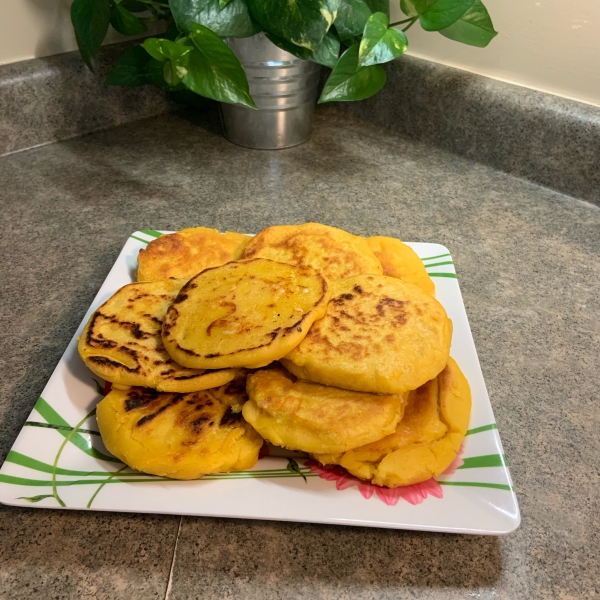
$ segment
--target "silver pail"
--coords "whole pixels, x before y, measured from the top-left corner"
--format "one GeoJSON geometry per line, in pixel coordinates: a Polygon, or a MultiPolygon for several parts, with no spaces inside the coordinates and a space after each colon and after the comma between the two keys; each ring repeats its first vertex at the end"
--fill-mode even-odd
{"type": "Polygon", "coordinates": [[[259,110],[255,110],[241,105],[220,104],[224,135],[232,142],[247,147],[261,149],[275,149],[291,147],[305,142],[310,136],[315,107],[321,66],[314,63],[300,59],[274,45],[262,33],[248,38],[230,38],[226,41],[244,67],[248,78],[250,92],[259,110]]]}

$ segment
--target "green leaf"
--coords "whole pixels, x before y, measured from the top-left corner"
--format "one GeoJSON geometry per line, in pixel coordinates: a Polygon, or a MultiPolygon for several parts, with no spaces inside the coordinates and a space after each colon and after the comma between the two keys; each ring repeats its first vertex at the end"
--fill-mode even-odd
{"type": "Polygon", "coordinates": [[[46,498],[49,498],[53,497],[53,494],[44,494],[46,495],[41,495],[30,497],[20,497],[16,499],[23,499],[31,503],[36,503],[46,498]]]}
{"type": "Polygon", "coordinates": [[[389,3],[385,0],[343,0],[340,6],[334,25],[337,32],[341,40],[345,41],[362,34],[367,21],[371,14],[376,12],[380,12],[389,16],[389,3]]]}
{"type": "Polygon", "coordinates": [[[178,85],[181,81],[183,77],[187,74],[187,70],[184,66],[180,65],[175,61],[168,61],[164,63],[163,74],[166,83],[170,86],[174,87],[178,85]]]}
{"type": "Polygon", "coordinates": [[[111,9],[110,22],[114,29],[120,33],[126,35],[136,35],[144,32],[148,29],[145,23],[128,10],[119,4],[113,4],[111,9]]]}
{"type": "Polygon", "coordinates": [[[109,86],[114,85],[129,86],[131,87],[144,85],[148,83],[144,70],[151,57],[142,46],[137,46],[124,52],[118,59],[114,67],[105,80],[104,85],[109,86]]]}
{"type": "Polygon", "coordinates": [[[221,9],[221,10],[227,6],[231,1],[232,0],[219,0],[219,6],[221,9]]]}
{"type": "Polygon", "coordinates": [[[245,0],[232,0],[221,10],[218,0],[169,0],[173,16],[180,30],[187,32],[191,31],[192,23],[198,23],[207,27],[221,37],[248,37],[260,32],[260,28],[252,19],[245,0]]]}
{"type": "Polygon", "coordinates": [[[409,16],[415,16],[423,13],[430,9],[438,0],[405,0],[405,4],[410,7],[412,7],[412,12],[414,13],[409,16]]]}
{"type": "Polygon", "coordinates": [[[455,41],[482,48],[487,46],[498,33],[494,30],[492,21],[486,8],[480,0],[476,0],[473,5],[461,18],[448,28],[439,31],[444,36],[455,41]]]}
{"type": "Polygon", "coordinates": [[[143,46],[144,48],[151,57],[162,62],[178,59],[191,52],[192,47],[165,39],[155,38],[149,38],[144,41],[143,46]]]}
{"type": "Polygon", "coordinates": [[[83,59],[89,68],[93,71],[93,62],[99,51],[103,40],[107,33],[110,19],[110,9],[109,0],[75,0],[71,6],[71,18],[75,33],[78,46],[83,59]]]}
{"type": "Polygon", "coordinates": [[[198,94],[224,103],[240,103],[253,108],[257,108],[249,92],[249,87],[246,75],[240,62],[233,52],[219,36],[209,29],[199,24],[193,24],[190,37],[196,49],[184,56],[186,73],[182,80],[186,87],[198,94]]]}
{"type": "Polygon", "coordinates": [[[266,34],[269,40],[275,45],[299,58],[310,61],[333,68],[337,62],[339,56],[340,46],[340,41],[330,31],[325,37],[319,47],[314,52],[304,48],[295,45],[283,39],[268,33],[266,34]]]}
{"type": "Polygon", "coordinates": [[[341,0],[247,0],[252,15],[266,31],[297,46],[313,51],[317,50],[335,19],[341,0]]]}
{"type": "Polygon", "coordinates": [[[155,86],[165,91],[175,91],[185,89],[183,82],[176,86],[172,86],[165,80],[164,71],[164,63],[153,58],[149,57],[149,60],[143,69],[143,74],[146,78],[146,82],[155,86]]]}
{"type": "Polygon", "coordinates": [[[146,12],[149,6],[137,0],[123,0],[119,5],[131,12],[136,13],[146,12]]]}
{"type": "MultiPolygon", "coordinates": [[[[424,12],[419,11],[420,15],[420,23],[423,29],[427,31],[437,31],[447,28],[460,19],[473,5],[475,0],[438,0],[429,9],[424,12]]],[[[419,7],[417,2],[417,9],[419,7]]]]}
{"type": "Polygon", "coordinates": [[[414,17],[418,15],[418,12],[415,6],[414,0],[400,0],[400,7],[402,11],[406,16],[410,17],[414,17]]]}
{"type": "Polygon", "coordinates": [[[358,63],[359,45],[353,45],[341,56],[326,83],[319,102],[361,100],[376,94],[384,86],[386,79],[386,73],[381,66],[375,65],[360,67],[358,63]]]}
{"type": "Polygon", "coordinates": [[[408,41],[405,34],[401,31],[392,28],[388,29],[389,23],[388,17],[382,13],[374,13],[368,20],[364,30],[363,37],[359,49],[359,66],[365,66],[386,63],[402,55],[408,49],[408,41]]]}

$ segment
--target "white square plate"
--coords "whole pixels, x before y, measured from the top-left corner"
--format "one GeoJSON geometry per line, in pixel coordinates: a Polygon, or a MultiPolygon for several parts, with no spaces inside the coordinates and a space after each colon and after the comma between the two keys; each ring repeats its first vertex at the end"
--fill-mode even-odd
{"type": "Polygon", "coordinates": [[[8,505],[85,510],[122,511],[294,521],[461,533],[501,535],[513,531],[520,524],[520,514],[476,352],[450,254],[444,246],[428,243],[409,244],[422,259],[436,285],[436,295],[453,321],[454,331],[451,353],[470,382],[473,398],[470,427],[459,456],[444,475],[421,484],[391,490],[360,482],[339,469],[326,470],[307,458],[266,456],[250,471],[209,476],[196,481],[176,481],[135,472],[107,453],[97,432],[93,408],[102,396],[93,375],[85,366],[77,353],[77,339],[92,312],[122,286],[133,281],[139,250],[161,233],[145,229],[135,233],[128,240],[75,335],[71,341],[0,470],[0,502],[8,505]]]}

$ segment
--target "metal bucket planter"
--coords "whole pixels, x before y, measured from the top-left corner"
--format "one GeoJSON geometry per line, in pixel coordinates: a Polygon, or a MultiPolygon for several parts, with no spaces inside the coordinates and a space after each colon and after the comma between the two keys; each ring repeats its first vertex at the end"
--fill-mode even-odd
{"type": "Polygon", "coordinates": [[[227,42],[244,67],[248,78],[250,92],[260,110],[254,110],[241,105],[221,104],[221,115],[225,136],[231,141],[242,146],[259,149],[277,149],[291,147],[305,142],[310,136],[318,88],[321,67],[314,63],[300,59],[274,45],[262,33],[248,38],[230,38],[227,42]]]}

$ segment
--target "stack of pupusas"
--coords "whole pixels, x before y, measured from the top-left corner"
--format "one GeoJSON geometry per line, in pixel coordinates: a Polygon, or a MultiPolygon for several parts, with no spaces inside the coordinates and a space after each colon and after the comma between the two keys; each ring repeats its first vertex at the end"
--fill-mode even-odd
{"type": "Polygon", "coordinates": [[[97,419],[105,446],[126,464],[141,471],[181,479],[194,479],[210,473],[249,469],[256,463],[263,439],[277,446],[309,453],[322,463],[340,465],[354,475],[382,486],[395,487],[420,482],[442,473],[454,460],[467,429],[471,406],[470,385],[449,353],[453,326],[434,294],[434,286],[417,254],[397,240],[384,237],[362,238],[332,227],[310,223],[297,226],[273,226],[252,237],[202,228],[188,229],[153,240],[138,257],[138,282],[123,287],[92,315],[79,342],[79,352],[91,371],[113,383],[113,390],[98,404],[97,419]]]}

